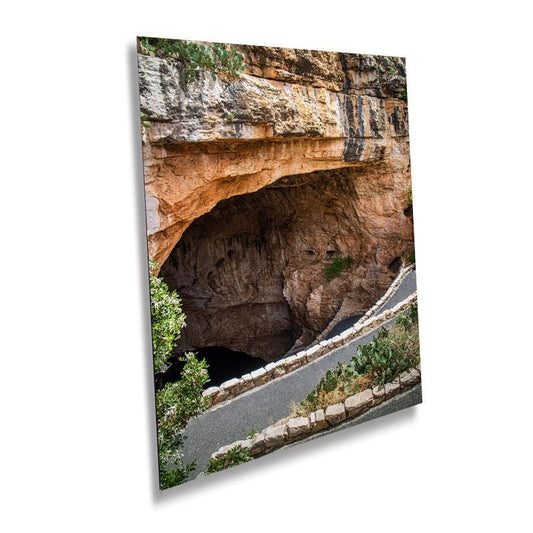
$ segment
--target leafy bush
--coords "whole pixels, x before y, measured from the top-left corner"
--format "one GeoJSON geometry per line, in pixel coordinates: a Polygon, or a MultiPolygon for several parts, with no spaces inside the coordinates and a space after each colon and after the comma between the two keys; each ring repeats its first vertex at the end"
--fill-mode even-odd
{"type": "Polygon", "coordinates": [[[185,82],[188,82],[194,79],[196,70],[201,69],[210,71],[214,80],[217,72],[222,72],[233,78],[237,77],[246,67],[243,56],[236,50],[227,47],[220,43],[215,43],[211,46],[189,41],[149,38],[141,38],[141,47],[148,52],[160,57],[172,58],[177,60],[183,65],[185,82]]]}
{"type": "Polygon", "coordinates": [[[349,256],[345,257],[340,256],[335,258],[334,257],[332,264],[324,267],[324,273],[328,282],[331,281],[340,275],[341,271],[348,269],[352,266],[354,262],[353,258],[349,256]]]}
{"type": "Polygon", "coordinates": [[[224,456],[210,460],[209,465],[206,471],[208,473],[218,472],[223,470],[252,460],[251,456],[248,449],[239,445],[230,449],[224,456]]]}
{"type": "Polygon", "coordinates": [[[348,363],[339,363],[334,369],[328,370],[313,391],[302,401],[296,407],[296,413],[303,416],[307,415],[313,411],[341,401],[353,394],[375,385],[382,385],[393,380],[404,371],[417,365],[419,361],[418,313],[416,303],[405,313],[399,316],[391,328],[382,328],[370,343],[358,346],[356,356],[348,363]]]}
{"type": "MultiPolygon", "coordinates": [[[[197,359],[193,353],[186,353],[180,360],[185,361],[178,382],[169,383],[156,393],[156,410],[158,441],[160,486],[164,489],[186,481],[189,474],[195,467],[195,463],[184,463],[181,451],[184,440],[183,432],[190,418],[198,415],[208,406],[207,401],[202,395],[203,387],[209,380],[206,361],[197,359]]],[[[158,264],[150,260],[150,285],[152,336],[154,367],[156,372],[163,371],[167,368],[169,358],[185,324],[185,315],[182,310],[180,298],[174,291],[170,291],[166,283],[154,274],[158,264]]]]}
{"type": "Polygon", "coordinates": [[[175,291],[170,291],[166,283],[154,273],[157,266],[156,262],[150,261],[150,290],[151,312],[152,336],[154,367],[156,372],[163,371],[168,367],[168,359],[172,353],[176,342],[181,337],[181,330],[185,325],[185,315],[182,310],[181,305],[181,300],[175,291]]]}
{"type": "Polygon", "coordinates": [[[163,389],[156,393],[156,408],[158,440],[160,483],[162,489],[184,482],[195,467],[194,463],[184,463],[181,451],[184,440],[183,432],[190,418],[197,416],[208,406],[206,399],[202,397],[203,386],[209,381],[206,360],[198,360],[193,353],[187,353],[183,359],[185,363],[179,381],[166,384],[163,389]]]}

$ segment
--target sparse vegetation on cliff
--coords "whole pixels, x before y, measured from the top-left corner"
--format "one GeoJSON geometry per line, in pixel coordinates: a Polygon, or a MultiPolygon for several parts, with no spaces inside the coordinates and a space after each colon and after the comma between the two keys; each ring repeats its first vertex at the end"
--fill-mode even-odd
{"type": "Polygon", "coordinates": [[[358,346],[357,355],[348,363],[339,363],[336,368],[327,371],[314,390],[302,401],[295,408],[296,413],[301,416],[305,416],[314,411],[342,401],[346,398],[373,385],[382,385],[393,380],[404,371],[417,365],[420,361],[419,348],[417,305],[412,305],[407,312],[399,316],[391,328],[382,328],[370,343],[358,346]]]}
{"type": "Polygon", "coordinates": [[[146,127],[150,127],[151,126],[151,122],[148,120],[148,116],[146,114],[142,113],[141,114],[140,116],[141,124],[146,127]]]}
{"type": "Polygon", "coordinates": [[[154,38],[145,38],[140,39],[140,46],[147,52],[160,57],[175,59],[182,63],[185,81],[193,81],[196,70],[209,70],[215,80],[216,74],[222,72],[233,78],[237,77],[246,67],[243,56],[236,50],[229,48],[221,43],[203,44],[189,41],[154,38]]]}
{"type": "Polygon", "coordinates": [[[328,282],[331,281],[340,275],[341,271],[349,269],[353,265],[354,261],[353,258],[349,256],[345,257],[340,256],[333,259],[333,263],[324,267],[324,273],[328,282]]]}

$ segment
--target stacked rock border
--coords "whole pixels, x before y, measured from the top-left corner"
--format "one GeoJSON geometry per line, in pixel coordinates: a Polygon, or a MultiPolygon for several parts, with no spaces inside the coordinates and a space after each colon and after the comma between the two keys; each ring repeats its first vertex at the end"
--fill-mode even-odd
{"type": "Polygon", "coordinates": [[[304,417],[294,417],[285,422],[272,425],[266,428],[252,438],[237,441],[222,447],[211,455],[211,459],[223,458],[232,448],[239,446],[248,450],[251,456],[255,458],[269,453],[283,446],[297,442],[323,430],[337,426],[348,420],[353,419],[379,404],[416,385],[421,381],[420,365],[402,373],[399,377],[383,386],[376,386],[362,391],[347,398],[343,402],[331,405],[324,409],[317,410],[304,417]]]}
{"type": "Polygon", "coordinates": [[[400,273],[387,292],[365,315],[358,323],[328,340],[323,340],[307,349],[290,356],[269,364],[239,378],[233,378],[223,383],[218,387],[210,387],[203,392],[203,396],[210,401],[210,408],[250,390],[287,374],[328,354],[333,350],[349,343],[361,336],[366,334],[387,322],[405,310],[417,300],[417,295],[416,291],[407,298],[393,307],[376,316],[373,316],[384,303],[388,300],[404,278],[413,268],[414,268],[412,265],[400,273]]]}

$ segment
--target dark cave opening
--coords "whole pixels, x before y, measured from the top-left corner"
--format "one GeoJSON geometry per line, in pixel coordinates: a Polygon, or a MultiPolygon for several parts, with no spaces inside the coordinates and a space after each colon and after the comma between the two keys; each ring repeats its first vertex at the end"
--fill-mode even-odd
{"type": "MultiPolygon", "coordinates": [[[[266,363],[262,360],[251,356],[243,352],[234,351],[222,346],[209,346],[194,350],[198,359],[205,359],[208,365],[208,372],[210,380],[205,387],[217,386],[230,379],[244,375],[257,369],[266,363]]],[[[156,389],[161,389],[165,384],[177,381],[180,377],[185,362],[180,360],[178,356],[174,356],[171,360],[171,364],[165,372],[156,374],[156,389]]]]}

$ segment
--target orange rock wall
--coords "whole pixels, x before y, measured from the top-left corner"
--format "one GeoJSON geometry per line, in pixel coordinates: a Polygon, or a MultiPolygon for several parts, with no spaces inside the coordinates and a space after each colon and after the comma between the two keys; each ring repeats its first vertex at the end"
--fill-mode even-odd
{"type": "Polygon", "coordinates": [[[183,232],[194,219],[207,212],[222,199],[259,189],[285,176],[354,165],[369,161],[388,161],[392,172],[405,173],[408,168],[408,153],[402,146],[407,140],[407,104],[401,97],[405,84],[403,61],[399,58],[389,58],[254,47],[241,48],[249,63],[248,72],[236,80],[213,79],[209,73],[199,72],[195,81],[185,84],[180,77],[179,66],[172,61],[139,54],[139,73],[141,93],[141,110],[151,122],[151,128],[143,128],[143,155],[146,187],[149,249],[150,256],[162,265],[183,232]]]}

